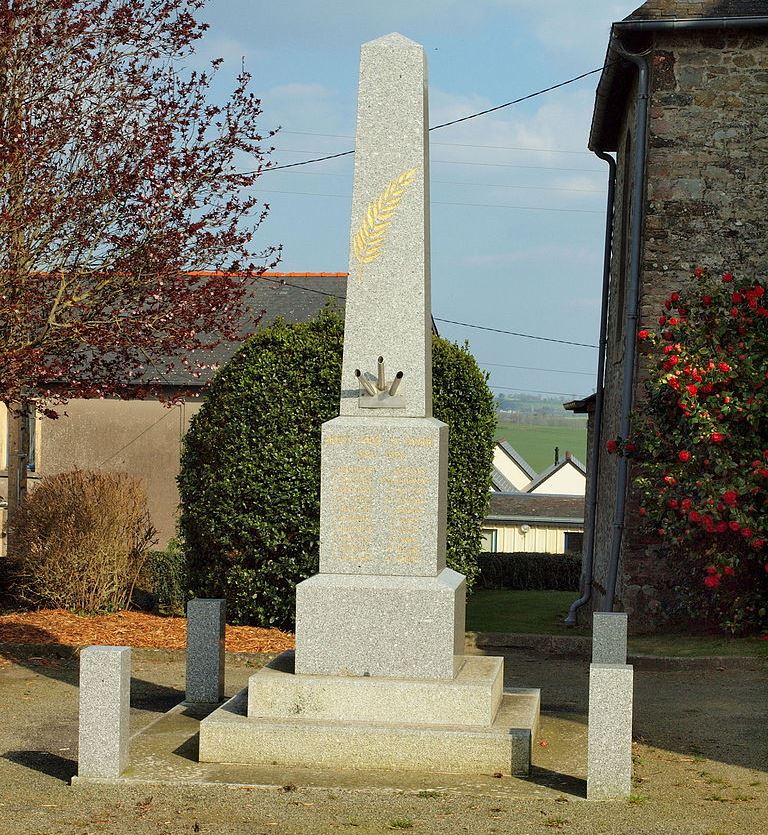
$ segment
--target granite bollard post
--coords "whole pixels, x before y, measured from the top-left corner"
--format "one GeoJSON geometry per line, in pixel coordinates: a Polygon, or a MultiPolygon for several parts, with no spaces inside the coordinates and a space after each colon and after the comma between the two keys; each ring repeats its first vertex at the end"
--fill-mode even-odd
{"type": "Polygon", "coordinates": [[[203,599],[195,598],[187,603],[186,701],[190,703],[212,704],[222,701],[224,693],[225,632],[226,620],[226,601],[222,599],[203,599]]]}
{"type": "Polygon", "coordinates": [[[78,777],[117,778],[127,768],[129,761],[130,660],[131,652],[130,647],[108,646],[92,646],[84,649],[80,656],[78,777]]]}
{"type": "Polygon", "coordinates": [[[587,800],[609,800],[628,798],[631,792],[632,755],[633,666],[624,664],[593,664],[590,668],[588,731],[587,800]]]}
{"type": "Polygon", "coordinates": [[[592,664],[614,664],[625,665],[627,658],[627,614],[615,612],[595,612],[593,616],[592,664]]]}

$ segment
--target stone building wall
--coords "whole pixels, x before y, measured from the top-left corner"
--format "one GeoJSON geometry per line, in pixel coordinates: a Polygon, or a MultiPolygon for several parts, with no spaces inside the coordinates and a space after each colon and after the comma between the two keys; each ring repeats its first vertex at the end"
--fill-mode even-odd
{"type": "MultiPolygon", "coordinates": [[[[666,296],[690,281],[694,267],[700,265],[714,272],[732,271],[737,278],[768,269],[768,38],[764,32],[728,33],[657,33],[652,54],[646,197],[640,293],[640,325],[656,323],[666,296]]],[[[641,531],[637,502],[630,489],[617,593],[637,632],[662,628],[670,610],[669,584],[654,541],[641,531]]],[[[603,451],[600,473],[600,512],[597,535],[599,562],[595,572],[595,606],[601,602],[599,583],[604,583],[613,504],[615,461],[603,451]]],[[[609,332],[604,440],[616,434],[620,404],[621,369],[617,362],[621,349],[615,326],[609,332]]],[[[616,238],[611,283],[616,286],[622,245],[616,238]]],[[[636,370],[635,403],[641,405],[643,368],[636,370]]],[[[620,227],[623,208],[617,204],[615,234],[620,227]]],[[[634,124],[628,113],[624,125],[634,124]]]]}

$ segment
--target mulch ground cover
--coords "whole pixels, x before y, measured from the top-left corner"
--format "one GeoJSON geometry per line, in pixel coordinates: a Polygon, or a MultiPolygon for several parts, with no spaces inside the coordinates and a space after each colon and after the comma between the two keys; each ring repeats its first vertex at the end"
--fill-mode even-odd
{"type": "MultiPolygon", "coordinates": [[[[58,644],[75,647],[94,645],[125,645],[137,648],[182,649],[186,648],[186,618],[165,617],[134,611],[124,611],[103,615],[80,615],[64,610],[46,610],[19,612],[0,616],[0,644],[58,644]]],[[[225,643],[227,652],[262,653],[277,653],[294,647],[294,636],[278,629],[227,625],[225,643]]]]}

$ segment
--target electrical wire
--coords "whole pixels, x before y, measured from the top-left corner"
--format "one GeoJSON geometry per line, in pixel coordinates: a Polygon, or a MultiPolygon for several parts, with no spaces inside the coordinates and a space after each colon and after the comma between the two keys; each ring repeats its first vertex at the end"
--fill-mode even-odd
{"type": "Polygon", "coordinates": [[[494,386],[489,386],[490,389],[497,390],[525,393],[546,394],[558,396],[572,397],[577,396],[572,392],[561,392],[551,391],[535,390],[524,388],[516,388],[500,386],[494,386]]]}
{"type": "Polygon", "coordinates": [[[596,349],[597,345],[559,339],[522,333],[475,324],[446,319],[435,316],[434,319],[437,321],[475,329],[499,333],[537,340],[574,346],[591,348],[596,349]]]}
{"type": "MultiPolygon", "coordinates": [[[[597,210],[551,207],[518,206],[506,204],[493,204],[446,201],[439,201],[431,200],[430,205],[458,206],[467,207],[489,208],[531,211],[544,211],[555,212],[605,214],[603,210],[597,210]]],[[[261,189],[259,193],[314,197],[351,199],[351,194],[336,194],[268,189],[261,189]]]]}
{"type": "MultiPolygon", "coordinates": [[[[604,71],[605,65],[566,80],[510,101],[496,106],[430,127],[430,132],[467,121],[511,106],[534,98],[573,83],[596,73],[604,71]]],[[[334,159],[354,154],[354,149],[299,162],[276,166],[268,166],[261,169],[261,171],[241,172],[238,176],[282,170],[334,159]]]]}
{"type": "Polygon", "coordinates": [[[594,372],[579,371],[575,371],[559,369],[532,367],[494,363],[490,363],[477,360],[478,364],[483,367],[490,367],[509,368],[523,370],[549,372],[565,374],[570,374],[583,375],[592,377],[596,376],[594,372]]]}

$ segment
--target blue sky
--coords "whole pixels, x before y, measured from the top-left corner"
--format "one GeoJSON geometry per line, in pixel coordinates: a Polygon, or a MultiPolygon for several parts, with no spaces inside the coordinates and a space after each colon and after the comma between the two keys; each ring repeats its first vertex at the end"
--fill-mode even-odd
{"type": "MultiPolygon", "coordinates": [[[[279,165],[353,148],[360,44],[395,30],[425,46],[429,67],[431,125],[500,104],[599,67],[604,59],[611,22],[629,14],[641,1],[580,0],[389,0],[388,4],[344,0],[261,2],[250,0],[209,0],[204,17],[211,27],[198,49],[198,62],[221,56],[225,61],[216,89],[223,90],[242,62],[253,75],[253,90],[263,101],[262,129],[281,126],[272,158],[279,165]]],[[[433,314],[437,317],[590,344],[597,342],[607,166],[586,150],[597,74],[562,89],[431,134],[433,314]]],[[[259,232],[263,243],[282,243],[284,271],[345,271],[347,267],[352,183],[352,157],[261,176],[258,187],[272,211],[259,232]]],[[[553,392],[564,400],[593,392],[597,351],[470,329],[438,322],[441,334],[458,342],[468,339],[478,362],[490,372],[493,389],[553,392]]]]}

